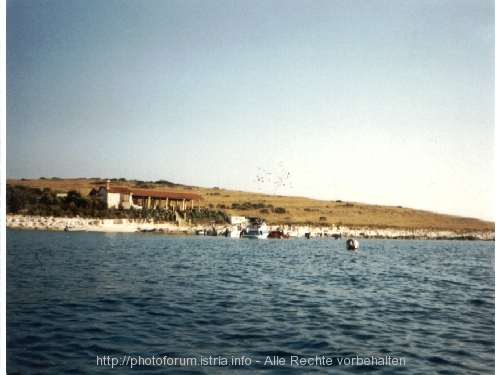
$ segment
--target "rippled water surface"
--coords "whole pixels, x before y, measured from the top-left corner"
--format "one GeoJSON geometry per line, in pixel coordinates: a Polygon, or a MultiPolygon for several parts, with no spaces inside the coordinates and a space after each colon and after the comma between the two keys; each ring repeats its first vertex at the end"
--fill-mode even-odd
{"type": "Polygon", "coordinates": [[[330,239],[248,240],[238,238],[123,234],[17,231],[7,230],[7,372],[24,374],[100,374],[138,372],[149,373],[210,374],[227,373],[340,374],[376,372],[382,374],[494,374],[494,246],[493,242],[362,240],[359,252],[345,251],[345,241],[330,239]],[[388,356],[399,361],[397,365],[387,365],[388,356]],[[185,363],[169,366],[175,358],[185,363]],[[130,364],[142,358],[142,366],[130,364]],[[197,362],[186,362],[189,357],[197,362]]]}

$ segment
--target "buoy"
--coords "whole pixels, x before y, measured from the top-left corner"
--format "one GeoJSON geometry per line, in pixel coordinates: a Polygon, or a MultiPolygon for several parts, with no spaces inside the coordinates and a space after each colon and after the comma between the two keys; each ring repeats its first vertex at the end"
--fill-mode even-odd
{"type": "Polygon", "coordinates": [[[349,250],[358,250],[359,246],[359,242],[357,240],[353,239],[348,239],[346,243],[346,248],[349,250]]]}

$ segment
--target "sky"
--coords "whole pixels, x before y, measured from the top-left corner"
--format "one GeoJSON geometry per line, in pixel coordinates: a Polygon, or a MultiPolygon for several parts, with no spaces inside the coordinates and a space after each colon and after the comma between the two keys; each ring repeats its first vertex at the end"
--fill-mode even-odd
{"type": "Polygon", "coordinates": [[[6,178],[122,178],[149,181],[165,180],[188,185],[405,207],[495,221],[495,120],[494,1],[328,0],[253,0],[181,0],[107,1],[93,0],[8,0],[6,8],[7,34],[6,80],[7,86],[6,178]]]}

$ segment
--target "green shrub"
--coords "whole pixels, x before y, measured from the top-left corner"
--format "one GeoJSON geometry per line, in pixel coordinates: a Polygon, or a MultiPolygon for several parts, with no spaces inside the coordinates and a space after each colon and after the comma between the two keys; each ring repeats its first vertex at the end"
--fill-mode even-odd
{"type": "Polygon", "coordinates": [[[36,188],[30,188],[25,186],[19,185],[16,186],[8,185],[6,187],[6,203],[7,213],[11,213],[16,214],[26,209],[33,210],[32,205],[36,205],[41,197],[42,193],[40,189],[36,188]]]}
{"type": "Polygon", "coordinates": [[[265,207],[264,203],[255,203],[257,204],[252,204],[252,208],[257,209],[261,209],[265,207]]]}
{"type": "Polygon", "coordinates": [[[194,224],[202,222],[214,221],[219,224],[230,222],[229,217],[225,211],[219,210],[215,210],[205,208],[199,209],[188,211],[187,218],[191,220],[194,224]]]}

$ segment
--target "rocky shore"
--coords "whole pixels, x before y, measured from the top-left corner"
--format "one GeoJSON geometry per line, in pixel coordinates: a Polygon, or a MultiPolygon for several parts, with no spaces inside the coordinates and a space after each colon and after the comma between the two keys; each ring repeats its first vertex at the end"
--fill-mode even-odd
{"type": "Polygon", "coordinates": [[[141,221],[125,219],[86,219],[78,217],[74,218],[48,217],[33,216],[13,215],[6,215],[6,227],[13,229],[42,230],[53,230],[60,231],[66,228],[73,229],[84,229],[88,231],[101,232],[135,232],[148,231],[179,232],[179,234],[186,233],[187,230],[192,228],[180,227],[173,223],[167,223],[161,224],[155,223],[145,220],[141,221]]]}
{"type": "MultiPolygon", "coordinates": [[[[199,227],[180,226],[176,223],[155,223],[151,221],[143,220],[117,219],[95,219],[48,217],[13,215],[6,215],[6,227],[13,229],[38,230],[52,230],[61,231],[67,228],[98,232],[149,232],[175,234],[194,235],[197,231],[211,228],[198,226],[199,227]]],[[[285,232],[290,232],[291,236],[303,237],[307,235],[311,237],[330,237],[334,234],[340,234],[344,237],[381,239],[407,239],[430,240],[472,240],[495,241],[495,232],[491,231],[458,232],[448,231],[389,229],[366,229],[342,227],[318,227],[294,226],[282,228],[285,232]]],[[[221,235],[228,226],[220,225],[215,228],[221,235]]]]}

